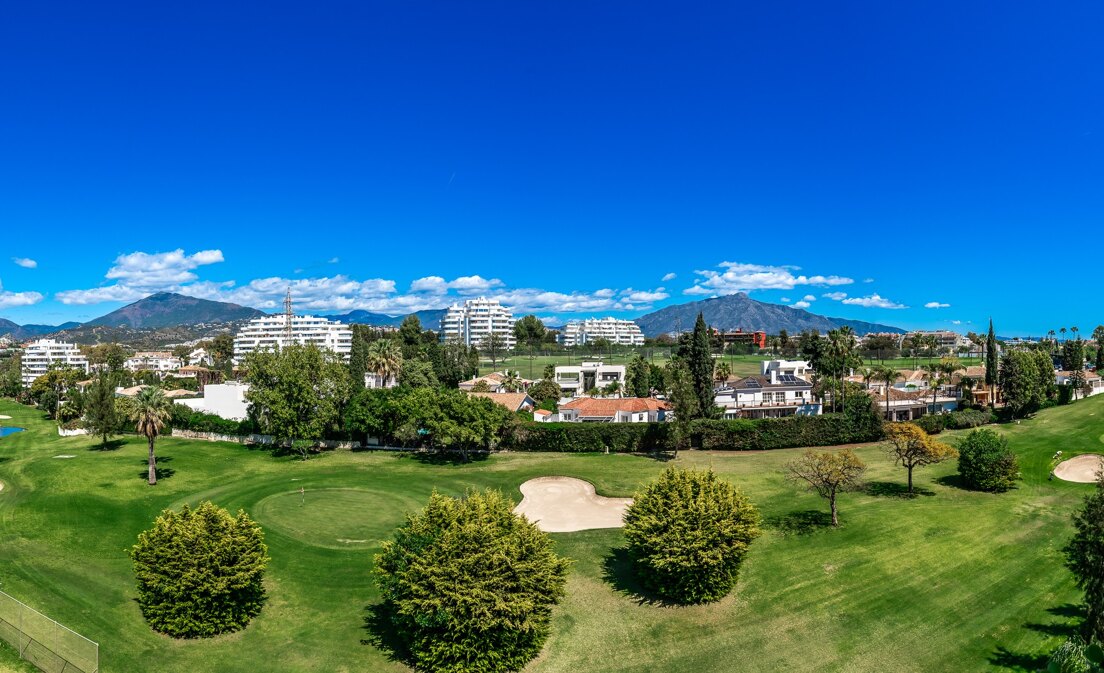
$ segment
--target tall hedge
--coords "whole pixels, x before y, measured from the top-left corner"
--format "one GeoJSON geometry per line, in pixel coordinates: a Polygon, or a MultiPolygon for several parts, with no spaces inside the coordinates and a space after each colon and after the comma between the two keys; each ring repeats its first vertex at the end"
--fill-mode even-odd
{"type": "MultiPolygon", "coordinates": [[[[815,446],[825,446],[876,441],[884,437],[880,418],[840,414],[827,414],[819,416],[798,416],[774,419],[696,420],[691,424],[691,447],[706,450],[763,450],[815,446]]],[[[670,426],[666,423],[530,423],[521,427],[502,447],[510,450],[540,452],[649,452],[670,450],[670,426]]]]}

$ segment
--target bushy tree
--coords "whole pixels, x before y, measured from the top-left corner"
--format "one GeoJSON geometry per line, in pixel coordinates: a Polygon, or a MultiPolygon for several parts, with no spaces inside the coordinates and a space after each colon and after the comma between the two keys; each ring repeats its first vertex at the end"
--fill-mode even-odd
{"type": "Polygon", "coordinates": [[[471,492],[461,500],[433,493],[425,510],[409,516],[376,558],[375,572],[389,620],[407,647],[417,670],[438,673],[495,673],[520,670],[539,653],[549,633],[551,611],[563,596],[569,562],[554,553],[550,538],[529,521],[513,512],[513,503],[496,491],[471,492]]]}
{"type": "Polygon", "coordinates": [[[626,386],[628,394],[633,397],[647,397],[651,395],[650,374],[649,365],[641,356],[636,355],[627,367],[626,386]]]}
{"type": "Polygon", "coordinates": [[[414,388],[436,388],[439,384],[432,366],[429,362],[420,359],[406,360],[398,377],[398,382],[404,386],[414,388]]]}
{"type": "Polygon", "coordinates": [[[913,472],[915,468],[939,463],[954,458],[958,455],[957,450],[949,445],[930,437],[926,431],[914,423],[907,422],[903,423],[886,423],[885,433],[887,438],[887,452],[894,462],[907,470],[908,493],[913,493],[913,472]]]}
{"type": "MultiPolygon", "coordinates": [[[[1038,408],[1044,398],[1044,391],[1040,389],[1041,378],[1036,357],[1030,352],[1022,350],[1012,350],[1005,354],[1001,361],[1000,376],[1003,398],[1014,416],[1032,412],[1038,408]]],[[[1053,378],[1052,370],[1049,366],[1047,370],[1053,378]]]]}
{"type": "Polygon", "coordinates": [[[634,566],[644,585],[662,598],[684,604],[694,604],[718,600],[729,593],[737,581],[739,568],[752,542],[760,533],[760,515],[749,499],[730,483],[719,478],[713,472],[669,468],[638,493],[625,515],[625,536],[634,566]]]}
{"type": "Polygon", "coordinates": [[[547,402],[557,402],[563,395],[562,388],[552,380],[547,379],[543,379],[531,386],[527,393],[538,403],[547,402]]]}
{"type": "Polygon", "coordinates": [[[1003,492],[1013,488],[1020,477],[1017,455],[1008,448],[1007,440],[992,429],[978,428],[967,434],[958,447],[959,454],[958,469],[963,481],[971,488],[984,491],[1003,492]]]}
{"type": "Polygon", "coordinates": [[[862,478],[867,467],[850,448],[837,451],[817,451],[809,449],[799,458],[787,464],[786,469],[788,478],[795,482],[802,483],[822,497],[829,500],[833,527],[839,525],[837,502],[838,495],[843,492],[859,490],[862,486],[862,478]]]}
{"type": "Polygon", "coordinates": [[[1086,613],[1084,625],[1086,638],[1104,642],[1104,474],[1100,474],[1094,492],[1085,498],[1081,507],[1073,516],[1075,534],[1064,549],[1067,566],[1073,574],[1078,588],[1083,591],[1086,613]]]}
{"type": "Polygon", "coordinates": [[[138,586],[138,604],[146,620],[154,630],[178,638],[200,638],[241,630],[259,613],[266,598],[262,580],[269,559],[262,529],[242,510],[234,517],[221,507],[205,502],[193,510],[186,505],[180,511],[166,510],[156,519],[152,528],[140,534],[137,543],[130,551],[138,586]]]}
{"type": "Polygon", "coordinates": [[[349,370],[337,354],[310,344],[306,345],[292,344],[277,351],[263,350],[250,353],[244,363],[250,388],[246,395],[250,414],[263,432],[275,436],[277,440],[294,442],[323,439],[327,433],[339,427],[341,410],[348,398],[350,389],[349,370]]]}

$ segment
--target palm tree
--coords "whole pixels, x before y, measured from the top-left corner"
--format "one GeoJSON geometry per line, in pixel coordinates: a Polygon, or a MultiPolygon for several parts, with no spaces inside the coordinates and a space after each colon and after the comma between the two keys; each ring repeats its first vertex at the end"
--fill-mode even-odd
{"type": "Polygon", "coordinates": [[[1067,328],[1065,327],[1061,327],[1059,331],[1061,333],[1063,342],[1065,340],[1065,336],[1067,332],[1067,328]]]}
{"type": "Polygon", "coordinates": [[[889,393],[890,389],[893,385],[901,376],[900,372],[895,368],[888,366],[877,367],[874,376],[874,380],[885,382],[885,390],[886,412],[887,420],[891,420],[890,413],[890,406],[889,393]]]}
{"type": "Polygon", "coordinates": [[[522,382],[516,371],[511,371],[507,370],[506,374],[501,383],[504,390],[511,393],[520,391],[522,387],[522,382]]]}
{"type": "Polygon", "coordinates": [[[403,358],[401,348],[395,340],[389,339],[378,339],[370,345],[367,352],[367,368],[379,377],[381,387],[387,387],[388,382],[396,380],[401,371],[403,358]]]}
{"type": "Polygon", "coordinates": [[[157,482],[155,448],[155,439],[162,431],[166,422],[172,417],[172,403],[164,394],[163,390],[159,387],[147,386],[136,395],[131,404],[129,418],[136,423],[136,431],[148,439],[148,483],[154,486],[157,482]]]}
{"type": "Polygon", "coordinates": [[[869,389],[869,382],[875,378],[876,368],[866,367],[858,371],[859,374],[862,378],[865,387],[869,389]]]}
{"type": "Polygon", "coordinates": [[[714,379],[716,383],[723,384],[728,380],[731,375],[731,367],[728,362],[722,361],[716,365],[714,372],[714,379]]]}

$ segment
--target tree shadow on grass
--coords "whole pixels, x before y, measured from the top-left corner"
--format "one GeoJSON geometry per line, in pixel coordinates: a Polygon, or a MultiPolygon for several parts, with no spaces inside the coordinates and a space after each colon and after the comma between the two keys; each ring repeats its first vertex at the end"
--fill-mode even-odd
{"type": "Polygon", "coordinates": [[[914,498],[920,496],[931,496],[935,495],[933,491],[920,487],[914,485],[913,492],[909,494],[906,484],[894,482],[885,482],[878,481],[867,483],[864,490],[866,494],[877,497],[914,498]]]}
{"type": "Polygon", "coordinates": [[[415,663],[407,642],[396,627],[393,620],[394,608],[385,601],[374,605],[370,605],[365,608],[366,613],[363,628],[369,634],[361,640],[361,645],[371,645],[385,653],[390,661],[401,663],[413,668],[415,663]]]}
{"type": "MultiPolygon", "coordinates": [[[[166,479],[171,477],[176,473],[175,469],[168,467],[163,467],[162,464],[173,461],[172,457],[168,456],[162,457],[158,456],[156,460],[155,475],[158,480],[166,479]]],[[[146,468],[137,474],[144,479],[148,479],[148,459],[144,458],[139,462],[146,468]]]]}
{"type": "Polygon", "coordinates": [[[819,530],[832,527],[831,516],[829,512],[820,510],[804,510],[767,518],[763,521],[766,526],[774,529],[783,535],[809,535],[819,530]]]}
{"type": "Polygon", "coordinates": [[[420,450],[403,453],[402,457],[411,459],[424,464],[441,466],[442,465],[462,465],[470,463],[486,461],[490,452],[482,451],[478,452],[468,451],[466,457],[461,451],[426,451],[420,450]]]}
{"type": "Polygon", "coordinates": [[[954,488],[961,490],[973,491],[976,489],[971,489],[960,474],[950,474],[938,478],[933,481],[945,487],[954,488]]]}
{"type": "Polygon", "coordinates": [[[989,663],[1002,668],[1029,673],[1035,673],[1040,670],[1044,670],[1050,657],[1046,655],[1015,653],[1002,646],[999,646],[989,658],[989,663]]]}
{"type": "Polygon", "coordinates": [[[634,600],[640,605],[648,605],[666,607],[678,605],[661,597],[648,590],[640,581],[634,569],[632,560],[626,547],[619,547],[611,550],[609,554],[603,559],[603,579],[608,583],[619,593],[634,600]]]}
{"type": "Polygon", "coordinates": [[[126,441],[120,438],[118,439],[112,439],[105,443],[101,441],[88,448],[89,451],[100,452],[106,452],[115,451],[123,447],[126,441]]]}
{"type": "Polygon", "coordinates": [[[1047,623],[1026,623],[1023,627],[1048,635],[1068,638],[1079,634],[1079,628],[1085,619],[1085,611],[1083,606],[1067,603],[1062,605],[1046,609],[1048,613],[1056,617],[1062,618],[1066,621],[1047,623]]]}

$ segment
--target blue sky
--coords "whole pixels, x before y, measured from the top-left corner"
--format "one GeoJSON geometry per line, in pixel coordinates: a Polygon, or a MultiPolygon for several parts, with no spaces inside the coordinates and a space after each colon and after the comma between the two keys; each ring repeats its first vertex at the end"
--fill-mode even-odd
{"type": "Polygon", "coordinates": [[[1036,334],[1072,324],[1087,332],[1101,321],[1095,243],[1104,211],[1104,44],[1097,38],[1104,12],[1101,3],[649,3],[427,3],[423,2],[111,3],[9,3],[0,29],[0,315],[22,323],[89,319],[160,288],[273,308],[290,283],[301,307],[327,313],[359,308],[394,313],[446,304],[469,293],[493,294],[523,310],[562,320],[583,315],[637,315],[655,307],[743,289],[768,302],[807,303],[814,312],[914,327],[980,328],[991,314],[1002,334],[1036,334]]]}

